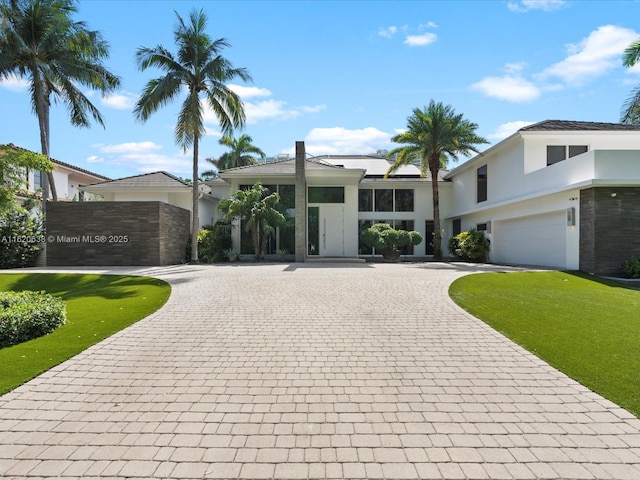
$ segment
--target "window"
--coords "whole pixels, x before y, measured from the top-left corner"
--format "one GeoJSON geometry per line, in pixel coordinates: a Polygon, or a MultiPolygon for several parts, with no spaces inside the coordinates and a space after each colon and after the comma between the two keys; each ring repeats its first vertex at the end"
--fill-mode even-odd
{"type": "Polygon", "coordinates": [[[360,189],[358,195],[358,211],[363,212],[369,212],[373,211],[373,189],[360,189]]]}
{"type": "Polygon", "coordinates": [[[571,145],[567,146],[563,145],[547,145],[547,166],[549,166],[569,158],[579,155],[588,151],[588,146],[584,145],[571,145]]]}
{"type": "Polygon", "coordinates": [[[39,170],[35,170],[34,173],[34,190],[37,191],[42,188],[43,188],[43,183],[42,174],[43,172],[39,170]]]}
{"type": "Polygon", "coordinates": [[[376,189],[375,192],[375,212],[393,212],[393,189],[376,189]]]}
{"type": "Polygon", "coordinates": [[[481,231],[486,232],[487,230],[487,223],[479,223],[481,224],[477,224],[476,229],[477,231],[481,231]]]}
{"type": "Polygon", "coordinates": [[[395,211],[400,212],[410,212],[414,211],[414,189],[395,189],[395,211]]]}
{"type": "Polygon", "coordinates": [[[287,209],[295,209],[295,185],[278,185],[278,192],[280,196],[280,203],[287,209]]]}
{"type": "MultiPolygon", "coordinates": [[[[359,234],[359,244],[358,249],[359,255],[373,255],[373,249],[363,243],[359,234]]],[[[372,225],[372,221],[368,220],[359,220],[359,233],[368,228],[372,225]]]]}
{"type": "Polygon", "coordinates": [[[454,219],[453,222],[452,235],[455,236],[461,233],[462,231],[461,223],[461,219],[454,219]]]}
{"type": "Polygon", "coordinates": [[[425,249],[425,255],[434,255],[434,249],[433,242],[435,230],[435,225],[434,220],[425,220],[425,244],[426,242],[425,249]]]}
{"type": "Polygon", "coordinates": [[[487,164],[477,169],[477,203],[482,202],[487,200],[487,164]]]}
{"type": "Polygon", "coordinates": [[[308,190],[309,197],[308,200],[309,203],[344,203],[344,187],[309,187],[308,190]]]}

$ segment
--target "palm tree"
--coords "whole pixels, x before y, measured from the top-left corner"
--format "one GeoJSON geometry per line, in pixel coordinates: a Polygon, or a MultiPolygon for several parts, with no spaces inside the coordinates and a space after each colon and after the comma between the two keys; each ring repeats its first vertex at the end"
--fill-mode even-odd
{"type": "MultiPolygon", "coordinates": [[[[640,85],[633,90],[631,94],[624,103],[621,115],[621,123],[636,124],[640,123],[640,85]]],[[[626,67],[634,67],[640,58],[640,38],[625,49],[623,57],[623,65],[626,67]]]]}
{"type": "Polygon", "coordinates": [[[217,209],[224,214],[227,221],[238,219],[245,220],[245,228],[251,235],[256,260],[260,260],[265,257],[268,238],[275,232],[277,227],[285,224],[287,218],[278,210],[280,198],[277,192],[272,193],[258,182],[251,189],[235,191],[230,197],[221,200],[217,209]]]}
{"type": "MultiPolygon", "coordinates": [[[[205,132],[203,99],[214,113],[224,133],[229,134],[236,128],[244,126],[245,120],[244,107],[239,97],[224,83],[238,77],[246,81],[252,80],[249,74],[244,68],[234,68],[230,62],[220,54],[221,49],[231,46],[223,37],[213,41],[205,31],[207,19],[203,10],[191,10],[188,24],[176,13],[178,22],[174,32],[174,38],[178,49],[176,57],[164,47],[159,45],[153,48],[142,47],[137,50],[136,57],[139,67],[143,71],[150,67],[155,67],[165,72],[163,76],[150,80],[146,85],[135,107],[134,114],[140,121],[145,121],[162,106],[175,99],[186,88],[187,96],[180,109],[175,129],[175,141],[186,151],[189,147],[193,147],[192,221],[192,238],[196,240],[199,227],[198,208],[199,186],[198,168],[199,140],[205,132]]],[[[191,260],[197,261],[197,241],[192,241],[191,260]]]]}
{"type": "Polygon", "coordinates": [[[458,115],[451,106],[435,102],[431,100],[428,107],[414,109],[412,115],[408,118],[407,131],[394,136],[391,141],[406,145],[393,150],[389,153],[389,157],[397,155],[396,159],[386,173],[385,178],[392,174],[402,166],[418,162],[423,177],[427,177],[427,171],[431,175],[433,198],[434,224],[434,234],[433,243],[435,260],[442,258],[442,235],[440,223],[438,179],[438,174],[441,168],[445,168],[449,158],[457,160],[459,154],[466,156],[472,152],[479,153],[475,145],[488,143],[486,139],[475,134],[478,125],[471,122],[458,115]]]}
{"type": "MultiPolygon", "coordinates": [[[[267,155],[259,148],[252,144],[253,140],[251,136],[244,134],[237,138],[229,136],[224,136],[217,142],[221,145],[228,147],[230,151],[223,154],[217,159],[207,157],[206,161],[214,165],[218,171],[249,165],[255,165],[260,162],[255,156],[256,155],[261,159],[265,159],[267,155]]],[[[203,172],[203,176],[210,177],[215,176],[216,172],[211,170],[203,172]]]]}
{"type": "MultiPolygon", "coordinates": [[[[40,133],[41,151],[46,157],[50,157],[50,132],[49,117],[52,98],[61,100],[68,108],[72,125],[83,127],[91,126],[90,117],[104,127],[104,122],[100,113],[78,86],[84,86],[104,94],[114,91],[120,84],[120,79],[108,71],[103,65],[102,60],[108,57],[108,45],[99,32],[88,29],[84,22],[73,21],[70,16],[77,12],[76,0],[1,0],[0,5],[0,79],[15,77],[26,77],[29,82],[32,108],[38,118],[40,133]]],[[[48,198],[48,187],[50,184],[53,201],[58,200],[52,173],[48,172],[45,182],[45,199],[48,198]]]]}

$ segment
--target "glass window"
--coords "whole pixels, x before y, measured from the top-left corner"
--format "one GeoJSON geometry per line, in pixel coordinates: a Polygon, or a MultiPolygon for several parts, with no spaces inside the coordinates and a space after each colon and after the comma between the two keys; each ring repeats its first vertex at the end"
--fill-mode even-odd
{"type": "Polygon", "coordinates": [[[482,202],[487,200],[487,179],[488,181],[487,172],[487,164],[477,169],[477,203],[482,202]]]}
{"type": "Polygon", "coordinates": [[[395,211],[400,212],[414,212],[414,189],[395,189],[395,211]]]}
{"type": "MultiPolygon", "coordinates": [[[[396,220],[394,224],[391,225],[397,230],[414,231],[414,220],[396,220]]],[[[414,255],[414,245],[408,245],[401,248],[401,255],[414,255]]]]}
{"type": "Polygon", "coordinates": [[[308,255],[319,255],[319,207],[313,207],[309,206],[308,209],[308,221],[307,225],[308,235],[308,255]]]}
{"type": "Polygon", "coordinates": [[[579,155],[588,151],[588,146],[584,145],[571,145],[567,148],[569,148],[569,153],[568,157],[570,158],[579,155]]]}
{"type": "Polygon", "coordinates": [[[452,235],[455,236],[462,232],[461,223],[461,219],[454,219],[453,222],[452,235]]]}
{"type": "Polygon", "coordinates": [[[425,220],[425,243],[426,241],[425,250],[425,255],[434,255],[434,248],[433,244],[435,229],[435,225],[434,220],[425,220]]]}
{"type": "Polygon", "coordinates": [[[39,170],[35,170],[34,173],[34,190],[36,191],[42,188],[43,188],[43,182],[42,178],[43,176],[43,172],[39,170]]]}
{"type": "Polygon", "coordinates": [[[564,160],[566,159],[566,147],[563,145],[560,146],[556,145],[548,145],[547,148],[547,166],[549,166],[564,160]]]}
{"type": "Polygon", "coordinates": [[[368,212],[373,211],[373,189],[359,189],[358,200],[358,211],[363,212],[368,212]]]}
{"type": "Polygon", "coordinates": [[[487,230],[487,223],[479,223],[481,224],[477,224],[476,229],[478,231],[482,231],[486,232],[487,230]]]}
{"type": "Polygon", "coordinates": [[[393,189],[375,189],[375,212],[393,212],[393,189]]]}
{"type": "Polygon", "coordinates": [[[308,192],[309,196],[308,201],[310,203],[344,203],[344,187],[309,187],[308,192]]]}
{"type": "MultiPolygon", "coordinates": [[[[366,246],[359,237],[359,255],[372,255],[373,251],[372,247],[366,246]]],[[[359,220],[359,233],[366,229],[370,227],[373,223],[369,220],[359,220]]]]}
{"type": "Polygon", "coordinates": [[[280,203],[287,209],[295,209],[295,185],[279,185],[278,190],[280,197],[280,203]]]}

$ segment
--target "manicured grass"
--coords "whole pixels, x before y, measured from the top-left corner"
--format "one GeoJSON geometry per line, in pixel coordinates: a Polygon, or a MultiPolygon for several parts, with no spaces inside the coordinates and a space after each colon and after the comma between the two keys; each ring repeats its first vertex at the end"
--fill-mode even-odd
{"type": "Polygon", "coordinates": [[[640,411],[640,290],[577,273],[555,272],[479,273],[460,278],[451,285],[449,292],[452,299],[460,306],[567,375],[638,416],[640,411]]]}
{"type": "Polygon", "coordinates": [[[159,309],[169,299],[170,287],[165,281],[147,277],[83,274],[0,274],[0,290],[43,290],[51,294],[60,296],[66,301],[67,323],[50,334],[0,350],[0,395],[5,393],[43,372],[159,309]]]}

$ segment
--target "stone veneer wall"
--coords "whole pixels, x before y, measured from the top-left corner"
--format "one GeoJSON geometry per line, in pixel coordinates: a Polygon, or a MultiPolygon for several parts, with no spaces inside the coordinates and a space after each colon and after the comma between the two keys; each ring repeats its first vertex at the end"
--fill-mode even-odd
{"type": "Polygon", "coordinates": [[[580,191],[580,270],[597,275],[612,276],[620,276],[622,264],[632,256],[640,257],[640,187],[596,187],[580,191]]]}
{"type": "Polygon", "coordinates": [[[181,263],[186,260],[186,245],[189,237],[190,215],[188,210],[157,201],[148,201],[108,202],[54,202],[47,204],[47,266],[90,266],[165,265],[181,263]]]}

